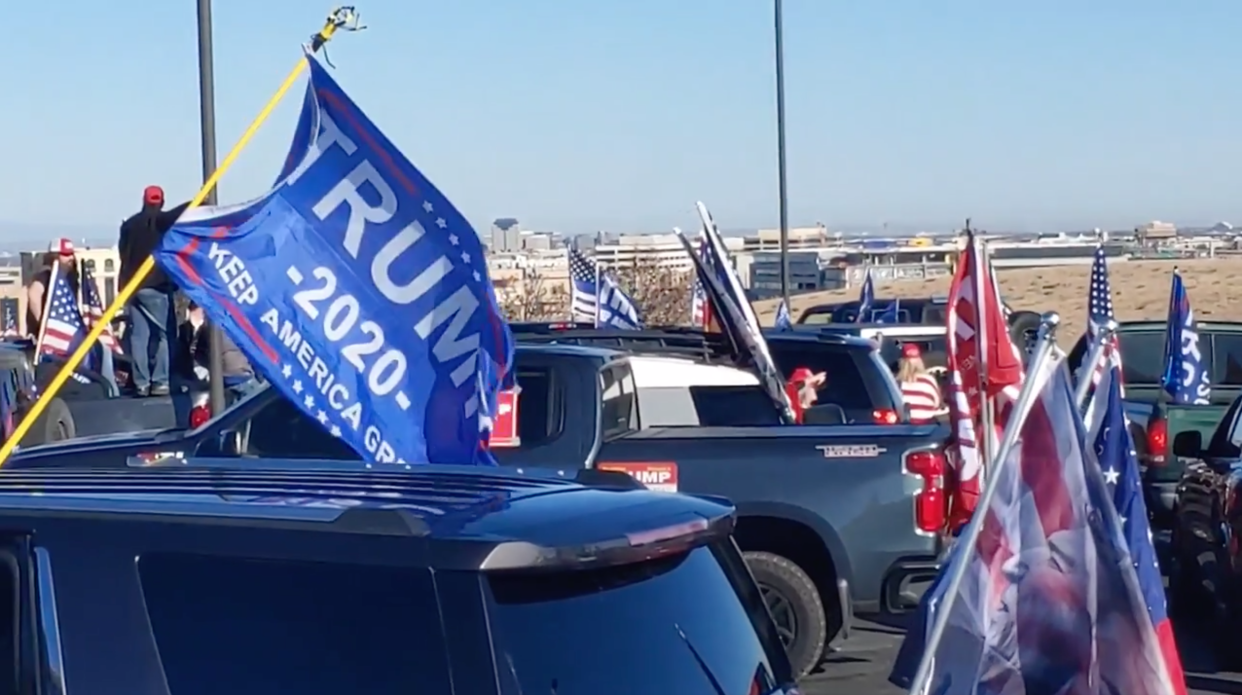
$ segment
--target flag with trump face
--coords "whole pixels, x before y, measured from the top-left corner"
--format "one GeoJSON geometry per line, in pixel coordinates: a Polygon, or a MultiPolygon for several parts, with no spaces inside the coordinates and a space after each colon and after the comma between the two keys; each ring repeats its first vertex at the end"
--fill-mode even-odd
{"type": "MultiPolygon", "coordinates": [[[[1004,463],[993,471],[997,491],[989,506],[978,510],[982,527],[976,544],[955,546],[928,598],[929,626],[940,613],[947,613],[947,629],[938,645],[929,645],[933,668],[929,692],[973,695],[1054,693],[1068,695],[1177,695],[1178,690],[1166,667],[1160,640],[1147,613],[1146,602],[1112,498],[1077,411],[1065,359],[1055,356],[1029,377],[1036,395],[1027,413],[1013,413],[1019,432],[1018,442],[1004,463]],[[948,596],[946,576],[960,563],[966,563],[964,579],[956,596],[948,596]]],[[[926,634],[913,634],[906,639],[926,639],[926,634]]]]}

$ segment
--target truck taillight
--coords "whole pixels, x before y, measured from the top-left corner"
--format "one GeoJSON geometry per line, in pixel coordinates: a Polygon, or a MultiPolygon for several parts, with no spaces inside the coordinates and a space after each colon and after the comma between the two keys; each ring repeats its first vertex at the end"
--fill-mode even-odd
{"type": "Polygon", "coordinates": [[[211,411],[209,405],[203,404],[192,407],[189,418],[189,427],[192,429],[197,428],[204,424],[211,419],[211,411]]]}
{"type": "Polygon", "coordinates": [[[876,424],[891,425],[898,424],[899,420],[899,415],[895,410],[887,409],[877,409],[872,412],[873,418],[873,422],[876,424]]]}
{"type": "Polygon", "coordinates": [[[1159,466],[1165,465],[1165,455],[1167,444],[1167,422],[1163,416],[1155,415],[1148,423],[1146,431],[1148,455],[1149,453],[1148,465],[1159,466]]]}
{"type": "Polygon", "coordinates": [[[948,499],[945,490],[945,479],[947,471],[947,462],[943,453],[938,451],[918,451],[907,454],[905,462],[906,469],[910,474],[919,476],[923,483],[922,490],[915,495],[914,506],[916,527],[922,532],[933,533],[942,531],[946,524],[948,499]]]}

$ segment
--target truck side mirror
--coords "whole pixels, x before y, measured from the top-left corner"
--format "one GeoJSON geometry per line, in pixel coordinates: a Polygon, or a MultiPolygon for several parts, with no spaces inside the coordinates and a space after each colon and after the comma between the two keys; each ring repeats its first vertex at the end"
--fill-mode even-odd
{"type": "Polygon", "coordinates": [[[1202,434],[1198,431],[1184,431],[1177,434],[1174,439],[1173,448],[1174,455],[1178,457],[1191,458],[1202,458],[1202,434]]]}

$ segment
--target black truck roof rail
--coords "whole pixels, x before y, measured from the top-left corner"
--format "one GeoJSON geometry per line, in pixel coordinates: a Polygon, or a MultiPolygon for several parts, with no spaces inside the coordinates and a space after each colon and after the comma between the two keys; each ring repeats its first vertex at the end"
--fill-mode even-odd
{"type": "Polygon", "coordinates": [[[733,360],[729,339],[721,334],[706,332],[701,329],[683,326],[656,327],[639,330],[596,328],[589,324],[556,323],[552,324],[519,323],[510,325],[515,341],[528,344],[562,344],[610,348],[633,354],[651,354],[684,356],[704,361],[733,360]]]}

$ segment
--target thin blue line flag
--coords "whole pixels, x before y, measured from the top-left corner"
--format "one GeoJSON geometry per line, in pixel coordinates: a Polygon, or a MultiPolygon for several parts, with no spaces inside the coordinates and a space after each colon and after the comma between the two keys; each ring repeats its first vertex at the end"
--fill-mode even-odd
{"type": "Polygon", "coordinates": [[[1164,356],[1164,369],[1161,381],[1162,386],[1174,403],[1203,405],[1209,403],[1211,394],[1209,358],[1201,350],[1196,320],[1180,273],[1174,270],[1168,312],[1164,356]]]}
{"type": "Polygon", "coordinates": [[[478,236],[461,214],[392,144],[343,91],[314,57],[307,56],[311,70],[307,95],[288,160],[275,187],[261,198],[238,206],[190,209],[166,235],[155,258],[174,280],[245,353],[270,382],[305,413],[372,463],[493,464],[486,447],[499,390],[512,387],[513,339],[499,309],[478,236]]]}
{"type": "Polygon", "coordinates": [[[778,307],[775,319],[775,326],[778,330],[785,331],[793,330],[793,322],[789,308],[785,301],[782,299],[778,307]]]}
{"type": "Polygon", "coordinates": [[[860,292],[859,305],[855,321],[857,323],[862,323],[868,320],[875,300],[874,287],[870,266],[865,270],[865,276],[860,292]]]}

